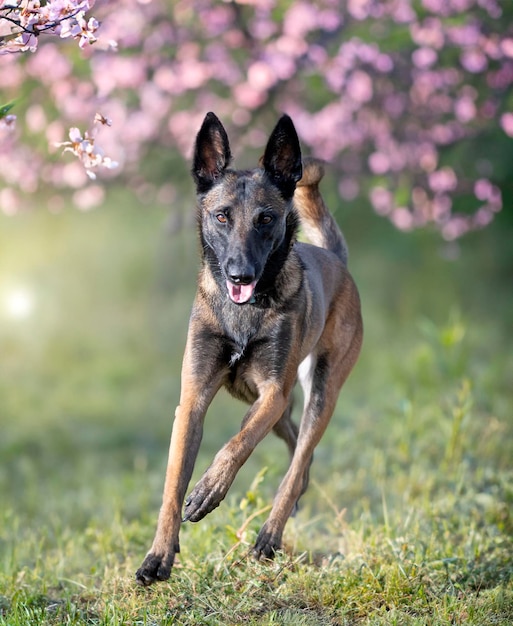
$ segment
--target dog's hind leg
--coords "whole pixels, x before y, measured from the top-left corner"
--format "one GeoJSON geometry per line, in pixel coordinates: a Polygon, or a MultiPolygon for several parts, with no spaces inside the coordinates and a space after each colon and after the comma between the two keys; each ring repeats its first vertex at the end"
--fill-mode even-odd
{"type": "MultiPolygon", "coordinates": [[[[293,402],[291,401],[283,415],[273,428],[273,432],[286,443],[290,454],[290,459],[292,460],[296,448],[299,429],[295,422],[292,419],[293,402]]],[[[307,490],[309,479],[309,471],[313,458],[312,456],[304,472],[303,485],[300,496],[307,490]]],[[[297,513],[299,497],[291,514],[293,516],[297,513]]]]}
{"type": "MultiPolygon", "coordinates": [[[[310,465],[315,447],[319,442],[334,411],[339,391],[350,372],[357,358],[361,343],[361,325],[357,322],[355,332],[346,344],[346,349],[339,352],[332,347],[324,352],[320,349],[318,355],[309,357],[310,361],[309,367],[304,369],[302,384],[305,390],[305,398],[306,402],[299,430],[296,448],[289,468],[276,494],[271,512],[259,533],[253,551],[256,558],[272,558],[281,545],[282,537],[286,522],[304,491],[310,465]]],[[[340,337],[340,333],[332,336],[340,337]]]]}
{"type": "MultiPolygon", "coordinates": [[[[293,403],[291,402],[281,418],[273,428],[273,432],[280,438],[284,440],[287,445],[290,455],[290,459],[292,460],[296,449],[299,430],[297,425],[292,419],[292,415],[293,403]]],[[[305,493],[308,487],[309,479],[309,472],[313,459],[313,455],[312,455],[309,462],[307,463],[303,478],[301,492],[297,500],[291,513],[291,517],[297,513],[299,500],[301,496],[305,493]]]]}

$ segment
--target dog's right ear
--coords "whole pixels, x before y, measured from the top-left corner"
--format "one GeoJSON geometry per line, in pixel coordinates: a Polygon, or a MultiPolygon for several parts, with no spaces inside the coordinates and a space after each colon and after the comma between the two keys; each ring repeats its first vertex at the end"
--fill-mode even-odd
{"type": "Polygon", "coordinates": [[[196,183],[197,191],[201,193],[208,191],[211,187],[221,176],[230,163],[232,157],[227,134],[223,126],[220,121],[214,113],[209,112],[206,116],[196,138],[192,172],[193,177],[196,183]]]}

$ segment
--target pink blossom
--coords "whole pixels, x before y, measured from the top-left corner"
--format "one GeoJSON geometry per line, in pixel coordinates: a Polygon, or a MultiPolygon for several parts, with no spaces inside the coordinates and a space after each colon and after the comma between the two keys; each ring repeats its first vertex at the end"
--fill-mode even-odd
{"type": "Polygon", "coordinates": [[[445,38],[441,21],[437,18],[433,17],[428,17],[421,23],[413,23],[410,27],[410,31],[413,41],[419,46],[432,48],[440,50],[443,47],[445,38]]]}
{"type": "Polygon", "coordinates": [[[482,37],[481,32],[476,23],[466,23],[452,27],[447,30],[447,35],[450,42],[459,46],[468,48],[475,47],[479,47],[482,37]]]}
{"type": "Polygon", "coordinates": [[[412,60],[415,66],[419,68],[424,69],[431,67],[437,60],[438,56],[436,52],[431,48],[423,47],[424,48],[419,48],[412,53],[412,60]]]}
{"type": "Polygon", "coordinates": [[[508,136],[513,137],[513,113],[508,112],[501,115],[500,120],[500,124],[503,130],[508,136]]]}
{"type": "Polygon", "coordinates": [[[198,16],[201,20],[204,27],[209,37],[218,37],[230,27],[233,22],[234,17],[233,10],[229,5],[220,5],[218,6],[212,6],[209,11],[200,11],[198,16]]]}
{"type": "Polygon", "coordinates": [[[478,73],[482,72],[487,68],[488,64],[487,59],[485,55],[480,49],[476,48],[472,48],[463,51],[460,57],[460,61],[463,67],[468,71],[472,73],[478,73]]]}
{"type": "Polygon", "coordinates": [[[388,215],[392,210],[394,205],[393,196],[391,192],[387,189],[381,186],[377,186],[372,189],[370,193],[370,200],[376,213],[380,215],[388,215]]]}
{"type": "Polygon", "coordinates": [[[416,19],[416,14],[410,4],[410,0],[397,0],[392,6],[392,16],[395,22],[400,23],[410,23],[416,19]]]}
{"type": "Polygon", "coordinates": [[[63,165],[58,171],[59,173],[59,179],[53,181],[56,185],[64,187],[67,186],[76,189],[83,187],[88,182],[88,177],[82,164],[78,161],[73,161],[63,165]]]}
{"type": "Polygon", "coordinates": [[[96,185],[91,185],[78,191],[73,194],[73,202],[81,211],[87,211],[100,205],[104,200],[105,192],[102,186],[96,185]]]}
{"type": "Polygon", "coordinates": [[[309,3],[299,1],[293,4],[290,9],[286,12],[284,20],[283,29],[284,34],[287,35],[299,38],[305,37],[309,31],[315,29],[317,25],[318,13],[318,9],[309,3]]]}
{"type": "Polygon", "coordinates": [[[390,212],[390,218],[393,224],[400,230],[404,231],[408,231],[412,229],[414,225],[412,213],[405,207],[397,207],[390,212]]]}
{"type": "Polygon", "coordinates": [[[386,173],[390,168],[390,159],[384,153],[376,152],[369,156],[368,163],[369,163],[369,167],[372,173],[379,175],[386,173]]]}
{"type": "Polygon", "coordinates": [[[493,185],[489,180],[485,179],[478,179],[474,185],[474,193],[477,199],[483,201],[487,201],[493,197],[493,185]]]}
{"type": "Polygon", "coordinates": [[[421,168],[423,170],[426,172],[432,172],[436,169],[438,162],[438,154],[433,144],[427,143],[425,142],[420,144],[417,148],[417,153],[416,157],[421,168]]]}
{"type": "Polygon", "coordinates": [[[262,40],[267,40],[277,32],[277,25],[268,14],[257,14],[254,21],[251,24],[250,29],[251,35],[257,39],[262,40]]]}
{"type": "Polygon", "coordinates": [[[473,99],[467,96],[465,96],[460,98],[455,102],[454,107],[455,114],[458,120],[463,123],[467,123],[474,119],[476,115],[477,110],[473,99]]]}
{"type": "Polygon", "coordinates": [[[454,170],[449,167],[444,167],[439,170],[433,172],[429,174],[428,179],[431,190],[437,193],[441,193],[453,191],[456,189],[457,183],[457,179],[454,170]]]}
{"type": "Polygon", "coordinates": [[[450,218],[442,227],[441,231],[443,238],[449,241],[452,241],[462,236],[467,233],[470,229],[470,223],[469,219],[465,216],[458,215],[450,218]]]}
{"type": "Polygon", "coordinates": [[[247,73],[248,81],[252,88],[259,90],[267,90],[275,83],[277,78],[270,65],[262,61],[257,61],[250,66],[247,73]]]}
{"type": "Polygon", "coordinates": [[[318,26],[329,32],[334,31],[341,26],[343,19],[341,14],[338,10],[334,9],[327,9],[325,10],[318,11],[317,18],[318,26]]]}
{"type": "Polygon", "coordinates": [[[59,50],[58,46],[52,43],[46,43],[40,47],[37,55],[34,55],[29,58],[27,64],[27,70],[30,75],[43,83],[48,85],[65,80],[70,74],[72,70],[72,65],[68,58],[59,50]]]}
{"type": "Polygon", "coordinates": [[[306,53],[308,47],[305,41],[301,39],[291,36],[283,35],[276,40],[275,45],[277,51],[289,57],[298,57],[306,53]]]}
{"type": "Polygon", "coordinates": [[[371,9],[370,10],[371,0],[348,0],[347,5],[347,9],[352,17],[358,20],[363,20],[369,16],[371,9]]]}
{"type": "Polygon", "coordinates": [[[8,188],[0,190],[0,209],[5,215],[10,216],[15,215],[20,209],[22,205],[21,200],[18,194],[11,188],[8,188]]]}
{"type": "Polygon", "coordinates": [[[392,59],[389,55],[385,54],[379,54],[376,58],[373,64],[376,69],[377,70],[382,73],[387,73],[391,72],[394,68],[394,63],[392,59]]]}
{"type": "Polygon", "coordinates": [[[513,58],[513,38],[507,38],[503,39],[500,45],[500,48],[502,52],[505,56],[509,58],[513,58]]]}
{"type": "Polygon", "coordinates": [[[47,117],[44,110],[42,106],[38,104],[34,104],[28,108],[26,113],[25,120],[30,131],[35,133],[39,132],[43,132],[47,125],[47,117]]]}
{"type": "Polygon", "coordinates": [[[370,76],[362,70],[355,70],[348,79],[346,88],[348,96],[358,103],[362,103],[367,102],[372,99],[373,93],[373,88],[370,76]]]}
{"type": "Polygon", "coordinates": [[[259,89],[254,87],[248,83],[235,86],[233,93],[237,103],[241,106],[251,109],[254,109],[260,106],[265,102],[266,96],[265,92],[259,89]]]}
{"type": "Polygon", "coordinates": [[[96,179],[96,174],[93,170],[100,166],[110,170],[118,167],[118,163],[109,157],[103,155],[102,151],[95,143],[95,132],[90,133],[86,132],[83,137],[80,131],[76,126],[69,129],[69,140],[59,144],[59,147],[64,147],[64,152],[70,152],[79,158],[83,165],[87,175],[92,179],[96,179]]]}

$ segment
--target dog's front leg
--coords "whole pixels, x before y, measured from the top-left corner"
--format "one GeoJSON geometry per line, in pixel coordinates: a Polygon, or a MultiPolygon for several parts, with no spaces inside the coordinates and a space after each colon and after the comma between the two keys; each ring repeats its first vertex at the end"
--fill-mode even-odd
{"type": "Polygon", "coordinates": [[[240,432],[236,435],[218,452],[210,466],[196,485],[185,503],[184,520],[197,522],[219,505],[224,498],[238,471],[256,446],[274,426],[282,415],[288,404],[288,393],[284,395],[282,386],[273,382],[269,382],[262,386],[259,397],[249,410],[244,419],[240,432]]]}
{"type": "MultiPolygon", "coordinates": [[[[159,515],[156,534],[151,548],[136,574],[136,580],[139,584],[148,585],[158,580],[165,580],[169,578],[175,555],[180,551],[179,542],[179,532],[182,516],[181,512],[186,490],[191,477],[201,440],[205,413],[213,397],[222,384],[222,374],[219,367],[209,367],[208,359],[198,367],[197,359],[192,358],[191,348],[186,348],[182,370],[182,378],[180,403],[176,410],[172,431],[162,504],[159,515]]],[[[189,336],[188,346],[194,345],[195,341],[189,336]]]]}

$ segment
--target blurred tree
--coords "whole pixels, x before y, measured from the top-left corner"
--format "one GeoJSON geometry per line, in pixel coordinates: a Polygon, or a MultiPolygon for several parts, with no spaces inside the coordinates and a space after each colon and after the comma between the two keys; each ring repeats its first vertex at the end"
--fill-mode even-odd
{"type": "Polygon", "coordinates": [[[22,206],[22,193],[34,193],[49,185],[55,192],[51,206],[58,207],[65,189],[72,189],[74,202],[83,209],[102,202],[104,188],[85,174],[106,164],[102,178],[119,178],[149,202],[170,203],[176,194],[173,172],[178,159],[188,158],[194,136],[207,110],[214,110],[229,126],[237,148],[261,148],[279,112],[287,111],[293,118],[303,143],[314,155],[329,160],[338,171],[340,195],[347,200],[367,196],[375,210],[403,231],[432,224],[449,240],[490,223],[512,191],[508,187],[513,171],[513,4],[489,0],[323,0],[312,2],[276,0],[213,1],[209,0],[125,0],[99,2],[94,11],[101,23],[84,15],[93,3],[49,0],[41,8],[38,1],[0,2],[0,52],[12,52],[0,56],[0,104],[15,100],[18,124],[14,127],[12,113],[0,120],[0,177],[7,187],[0,191],[0,208],[10,214],[22,206]],[[13,31],[12,11],[22,6],[33,22],[38,11],[67,8],[72,20],[62,33],[62,27],[13,31]],[[51,33],[78,38],[83,51],[47,36],[51,33]],[[61,158],[62,146],[79,157],[79,162],[61,158]],[[36,54],[12,54],[17,42],[20,50],[37,50],[36,54]],[[84,127],[97,120],[87,135],[71,124],[84,127]]]}

